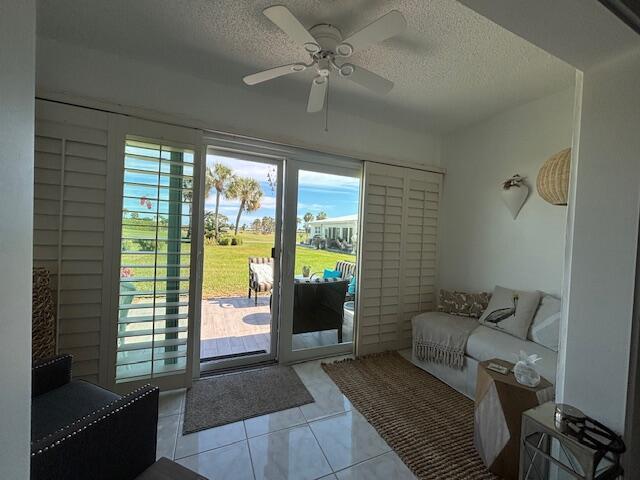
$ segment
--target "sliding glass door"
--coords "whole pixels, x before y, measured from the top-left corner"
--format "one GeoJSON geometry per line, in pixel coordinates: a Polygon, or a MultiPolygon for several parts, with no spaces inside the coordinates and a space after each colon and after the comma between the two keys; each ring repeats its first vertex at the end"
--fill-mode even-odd
{"type": "Polygon", "coordinates": [[[198,296],[195,303],[194,375],[255,364],[274,362],[288,363],[305,359],[352,352],[356,318],[361,190],[361,162],[318,155],[318,162],[298,160],[309,152],[285,151],[271,145],[247,144],[233,139],[212,135],[210,142],[205,137],[204,160],[200,166],[200,205],[198,213],[198,266],[194,281],[198,296]]]}
{"type": "Polygon", "coordinates": [[[203,172],[203,207],[200,213],[203,234],[198,279],[200,294],[198,305],[200,312],[196,327],[199,340],[195,346],[198,353],[195,360],[202,372],[272,361],[276,359],[280,281],[280,256],[282,212],[282,192],[283,160],[268,156],[216,146],[207,146],[203,172]]]}
{"type": "Polygon", "coordinates": [[[358,165],[345,166],[295,161],[287,161],[285,208],[285,239],[282,286],[283,292],[281,336],[281,360],[293,361],[335,354],[352,353],[356,314],[355,304],[357,296],[361,182],[361,170],[358,165]]]}

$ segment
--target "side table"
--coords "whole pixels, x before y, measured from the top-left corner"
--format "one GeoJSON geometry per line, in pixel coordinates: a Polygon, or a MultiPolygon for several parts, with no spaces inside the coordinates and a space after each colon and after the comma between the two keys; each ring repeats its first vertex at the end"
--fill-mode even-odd
{"type": "MultiPolygon", "coordinates": [[[[623,473],[620,463],[620,455],[602,450],[596,450],[582,443],[575,437],[559,430],[555,423],[555,412],[556,404],[549,402],[525,412],[522,417],[522,430],[520,460],[520,480],[546,480],[550,478],[556,478],[582,480],[611,480],[619,478],[623,473]]],[[[636,478],[632,471],[630,478],[636,478]]]]}
{"type": "Polygon", "coordinates": [[[482,460],[491,472],[505,479],[517,480],[519,467],[521,422],[523,412],[553,399],[555,392],[553,385],[543,377],[538,386],[533,388],[518,384],[512,371],[513,363],[498,359],[492,359],[478,363],[478,367],[475,406],[474,444],[482,460]],[[510,371],[505,375],[486,368],[491,362],[507,367],[510,371]]]}
{"type": "Polygon", "coordinates": [[[161,457],[140,475],[135,480],[208,480],[207,478],[194,472],[179,464],[165,457],[161,457]]]}

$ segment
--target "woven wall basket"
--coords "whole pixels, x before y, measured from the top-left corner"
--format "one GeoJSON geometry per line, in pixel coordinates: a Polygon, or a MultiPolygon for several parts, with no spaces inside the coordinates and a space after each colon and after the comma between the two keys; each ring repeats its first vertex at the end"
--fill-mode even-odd
{"type": "Polygon", "coordinates": [[[545,161],[538,174],[537,181],[537,190],[541,197],[548,202],[554,205],[567,205],[570,172],[571,152],[571,148],[567,148],[557,153],[545,161]]]}

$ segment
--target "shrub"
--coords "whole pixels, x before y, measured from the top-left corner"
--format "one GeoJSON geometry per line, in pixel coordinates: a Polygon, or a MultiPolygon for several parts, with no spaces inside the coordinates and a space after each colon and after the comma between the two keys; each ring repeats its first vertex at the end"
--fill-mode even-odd
{"type": "Polygon", "coordinates": [[[141,251],[154,251],[156,246],[156,242],[153,240],[141,239],[137,239],[133,241],[139,246],[141,251]]]}
{"type": "Polygon", "coordinates": [[[223,246],[227,246],[231,244],[231,238],[229,237],[221,237],[218,241],[218,245],[223,246]]]}
{"type": "Polygon", "coordinates": [[[121,245],[121,249],[123,252],[126,251],[134,251],[134,245],[133,241],[128,239],[123,239],[121,245]]]}
{"type": "Polygon", "coordinates": [[[231,245],[236,246],[242,245],[243,242],[241,237],[235,237],[235,236],[231,238],[231,245]]]}

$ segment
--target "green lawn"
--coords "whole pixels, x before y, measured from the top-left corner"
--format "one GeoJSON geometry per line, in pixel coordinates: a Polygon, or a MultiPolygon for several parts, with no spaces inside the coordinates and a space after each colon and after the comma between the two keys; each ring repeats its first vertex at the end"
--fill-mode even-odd
{"type": "MultiPolygon", "coordinates": [[[[244,243],[239,246],[224,246],[205,244],[203,278],[203,298],[226,296],[246,295],[248,287],[248,257],[270,256],[274,240],[273,236],[253,233],[239,233],[244,243]]],[[[355,261],[355,256],[302,247],[297,247],[296,251],[295,274],[301,274],[303,265],[309,265],[312,272],[321,272],[326,268],[334,268],[338,260],[355,261]]],[[[130,272],[133,277],[150,277],[154,274],[154,268],[144,268],[154,264],[154,255],[122,254],[122,263],[131,266],[130,272]]],[[[136,238],[151,236],[149,227],[143,225],[137,226],[127,225],[123,230],[124,236],[136,238]]],[[[125,250],[133,252],[146,251],[144,245],[134,241],[127,241],[125,250]]],[[[153,291],[153,281],[135,282],[136,289],[140,291],[153,291]]],[[[189,277],[189,268],[182,268],[179,273],[181,277],[189,277]]],[[[158,269],[154,275],[160,277],[166,274],[165,269],[158,269]]],[[[183,281],[179,287],[184,290],[189,288],[188,281],[183,281]]],[[[189,264],[189,255],[181,259],[182,265],[189,264]]],[[[185,243],[182,248],[186,254],[189,250],[189,244],[185,243]]],[[[148,248],[153,251],[153,242],[148,248]]],[[[160,251],[167,251],[162,245],[160,251]]],[[[164,288],[161,284],[157,288],[164,288]]]]}
{"type": "MultiPolygon", "coordinates": [[[[270,256],[274,241],[272,235],[248,233],[239,234],[243,239],[243,246],[229,246],[205,245],[204,264],[203,298],[221,296],[247,295],[248,285],[248,257],[270,256]]],[[[355,256],[302,247],[296,248],[295,274],[302,274],[302,265],[310,265],[312,272],[321,272],[326,268],[334,268],[337,261],[344,260],[355,262],[355,256]]]]}

